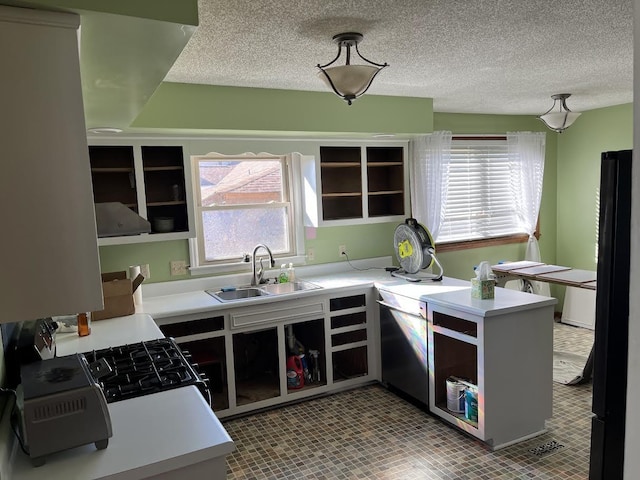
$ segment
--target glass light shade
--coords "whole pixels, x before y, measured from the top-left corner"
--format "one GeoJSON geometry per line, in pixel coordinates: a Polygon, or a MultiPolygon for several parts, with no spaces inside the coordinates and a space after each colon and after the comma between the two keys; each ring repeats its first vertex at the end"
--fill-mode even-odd
{"type": "Polygon", "coordinates": [[[581,115],[581,113],[568,111],[562,111],[560,112],[550,112],[543,115],[539,117],[547,126],[549,128],[557,132],[561,132],[573,124],[576,119],[581,115]]]}
{"type": "Polygon", "coordinates": [[[379,69],[378,67],[365,65],[341,65],[343,66],[328,67],[319,72],[318,75],[332,90],[332,86],[327,77],[328,75],[336,90],[342,97],[354,98],[365,92],[379,69]]]}

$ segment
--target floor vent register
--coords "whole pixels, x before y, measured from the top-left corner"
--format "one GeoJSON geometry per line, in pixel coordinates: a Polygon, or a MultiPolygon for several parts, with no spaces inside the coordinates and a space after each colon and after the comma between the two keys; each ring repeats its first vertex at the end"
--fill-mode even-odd
{"type": "Polygon", "coordinates": [[[560,443],[555,440],[552,440],[545,443],[534,448],[529,449],[528,451],[533,457],[538,458],[545,458],[554,454],[558,452],[564,448],[564,445],[560,443]]]}

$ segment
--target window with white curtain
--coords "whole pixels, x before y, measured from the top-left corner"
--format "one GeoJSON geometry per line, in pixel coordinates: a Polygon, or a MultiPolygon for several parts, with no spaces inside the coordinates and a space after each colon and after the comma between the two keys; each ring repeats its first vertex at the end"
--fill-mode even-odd
{"type": "Polygon", "coordinates": [[[443,218],[437,240],[438,243],[454,242],[494,238],[526,233],[517,211],[512,184],[513,169],[518,167],[509,156],[506,138],[493,138],[457,139],[453,136],[447,179],[446,198],[443,218]]]}

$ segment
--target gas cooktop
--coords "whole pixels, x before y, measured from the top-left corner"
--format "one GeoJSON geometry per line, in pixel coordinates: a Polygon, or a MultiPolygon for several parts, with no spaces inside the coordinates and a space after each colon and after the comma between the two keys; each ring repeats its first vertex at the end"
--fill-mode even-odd
{"type": "Polygon", "coordinates": [[[108,404],[109,403],[184,386],[196,385],[211,406],[211,400],[207,382],[196,370],[197,366],[192,365],[172,338],[153,340],[87,352],[83,353],[90,364],[100,360],[105,360],[112,370],[97,380],[102,387],[108,404]]]}

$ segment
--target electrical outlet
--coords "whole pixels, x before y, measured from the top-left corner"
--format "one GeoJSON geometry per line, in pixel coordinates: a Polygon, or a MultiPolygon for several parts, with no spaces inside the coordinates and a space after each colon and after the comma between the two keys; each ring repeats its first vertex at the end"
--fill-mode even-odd
{"type": "Polygon", "coordinates": [[[340,256],[346,255],[347,251],[346,245],[339,245],[338,249],[339,255],[340,256]]]}
{"type": "Polygon", "coordinates": [[[315,259],[315,250],[312,248],[308,248],[307,251],[307,259],[310,261],[314,261],[315,259]]]}
{"type": "Polygon", "coordinates": [[[149,264],[142,264],[144,265],[140,265],[140,272],[146,280],[150,279],[150,269],[149,264]]]}
{"type": "Polygon", "coordinates": [[[178,260],[180,261],[171,261],[170,264],[170,272],[171,276],[186,275],[187,273],[187,268],[186,261],[182,260],[178,260]]]}

